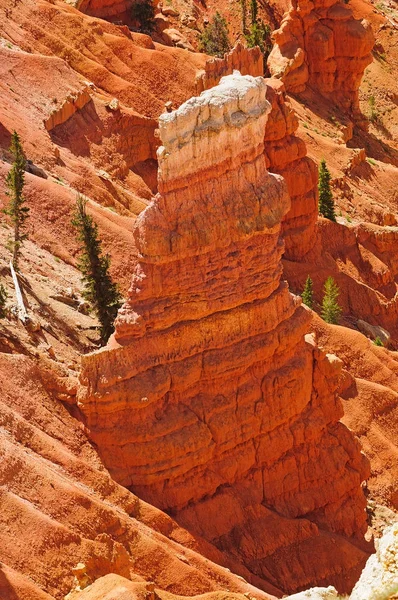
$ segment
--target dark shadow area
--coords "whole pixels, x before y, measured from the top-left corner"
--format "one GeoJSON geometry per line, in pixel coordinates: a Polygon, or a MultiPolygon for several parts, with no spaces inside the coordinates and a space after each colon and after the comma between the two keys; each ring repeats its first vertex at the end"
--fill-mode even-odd
{"type": "Polygon", "coordinates": [[[0,562],[0,598],[3,600],[20,600],[21,596],[16,592],[14,587],[7,577],[3,569],[3,566],[0,562]]]}
{"type": "Polygon", "coordinates": [[[365,148],[367,157],[373,158],[382,162],[390,164],[398,167],[398,151],[391,146],[380,140],[373,134],[358,128],[355,128],[353,138],[347,143],[347,147],[352,148],[365,148]]]}
{"type": "Polygon", "coordinates": [[[157,173],[158,175],[158,161],[154,159],[147,159],[147,160],[136,163],[131,170],[141,178],[155,196],[158,190],[157,173]]]}

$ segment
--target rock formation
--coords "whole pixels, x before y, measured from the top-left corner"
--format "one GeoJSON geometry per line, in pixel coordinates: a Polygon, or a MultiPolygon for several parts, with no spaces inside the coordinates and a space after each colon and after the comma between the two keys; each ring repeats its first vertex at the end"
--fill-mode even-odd
{"type": "Polygon", "coordinates": [[[298,127],[298,120],[288,100],[282,82],[274,78],[266,79],[267,87],[266,96],[271,105],[271,113],[266,125],[264,150],[268,169],[283,176],[286,182],[291,200],[291,208],[283,220],[282,229],[285,242],[285,258],[294,261],[301,260],[314,246],[316,239],[316,228],[318,212],[317,169],[315,162],[308,157],[305,142],[295,134],[298,127]]]}
{"type": "Polygon", "coordinates": [[[288,92],[299,93],[309,87],[332,99],[334,103],[351,112],[353,117],[358,117],[359,108],[358,91],[362,75],[366,67],[371,61],[371,51],[375,42],[369,22],[354,20],[350,6],[335,0],[320,1],[293,0],[291,8],[285,15],[280,28],[273,34],[275,45],[268,59],[268,63],[271,74],[283,80],[288,92]]]}
{"type": "Polygon", "coordinates": [[[131,21],[131,10],[135,0],[72,0],[73,5],[79,10],[89,15],[112,21],[125,22],[131,21]]]}
{"type": "MultiPolygon", "coordinates": [[[[268,78],[266,96],[271,106],[271,112],[266,124],[264,149],[268,171],[282,175],[286,181],[291,201],[291,207],[283,221],[282,229],[285,242],[285,258],[294,261],[301,260],[313,247],[316,241],[317,203],[317,169],[314,161],[307,157],[307,150],[304,141],[295,135],[299,122],[288,100],[283,83],[275,78],[268,78]]],[[[197,78],[197,93],[215,86],[223,76],[231,74],[237,69],[242,75],[262,76],[264,71],[263,56],[258,47],[249,49],[238,43],[223,59],[215,58],[209,59],[197,78]]]]}
{"type": "Polygon", "coordinates": [[[360,549],[362,534],[366,528],[363,495],[359,484],[368,474],[367,464],[351,434],[339,421],[342,411],[335,394],[341,362],[317,349],[311,338],[304,339],[310,316],[281,280],[281,221],[291,205],[282,177],[267,173],[264,151],[264,133],[271,107],[266,99],[267,83],[262,79],[237,74],[223,78],[219,85],[160,117],[159,194],[138,218],[133,232],[138,255],[128,299],[118,315],[114,337],[106,349],[84,357],[78,401],[88,432],[115,479],[145,499],[175,516],[180,523],[209,541],[260,578],[288,592],[317,583],[332,583],[345,592],[356,582],[367,555],[360,549]]]}
{"type": "Polygon", "coordinates": [[[47,131],[50,131],[59,125],[64,123],[77,111],[85,106],[91,99],[91,97],[88,89],[86,86],[72,94],[69,94],[61,104],[53,109],[50,114],[49,117],[44,120],[44,125],[47,131]]]}
{"type": "Polygon", "coordinates": [[[206,61],[204,68],[197,76],[197,86],[196,93],[199,94],[203,91],[211,88],[218,84],[221,78],[227,75],[232,74],[235,70],[239,71],[242,75],[263,76],[264,72],[264,62],[263,55],[259,47],[249,48],[243,46],[241,42],[238,42],[235,47],[222,58],[211,58],[206,61]]]}

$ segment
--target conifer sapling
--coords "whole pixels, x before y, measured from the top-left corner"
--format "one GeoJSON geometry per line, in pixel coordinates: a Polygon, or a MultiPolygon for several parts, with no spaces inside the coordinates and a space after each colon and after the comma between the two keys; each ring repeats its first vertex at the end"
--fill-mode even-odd
{"type": "Polygon", "coordinates": [[[114,329],[114,321],[121,303],[121,296],[116,285],[112,280],[109,273],[110,261],[109,255],[102,255],[101,242],[99,238],[97,225],[86,211],[87,200],[78,195],[76,203],[76,211],[72,221],[73,226],[77,229],[78,239],[82,243],[80,260],[78,266],[83,275],[82,279],[84,286],[83,297],[92,305],[100,323],[100,333],[102,345],[106,343],[114,329]]]}
{"type": "Polygon", "coordinates": [[[205,28],[200,37],[199,49],[207,54],[223,58],[224,54],[230,50],[231,46],[229,40],[227,23],[225,18],[217,11],[212,20],[205,28]]]}
{"type": "Polygon", "coordinates": [[[339,320],[342,310],[337,300],[339,295],[339,289],[336,283],[330,275],[326,280],[324,286],[324,295],[322,303],[321,317],[328,323],[333,324],[338,324],[339,320]]]}
{"type": "Polygon", "coordinates": [[[1,283],[0,286],[0,318],[5,318],[6,316],[6,312],[5,308],[8,295],[5,288],[1,283]]]}
{"type": "Polygon", "coordinates": [[[14,236],[9,245],[13,255],[12,260],[15,269],[17,271],[20,254],[20,248],[23,241],[27,238],[25,222],[29,214],[29,208],[25,206],[25,199],[23,195],[24,182],[24,175],[26,162],[19,136],[14,130],[11,139],[10,151],[14,159],[10,170],[6,178],[7,194],[10,200],[4,211],[10,218],[14,228],[14,236]]]}
{"type": "Polygon", "coordinates": [[[312,309],[313,305],[313,284],[312,280],[308,274],[303,291],[301,295],[303,303],[312,309]]]}
{"type": "Polygon", "coordinates": [[[319,197],[319,213],[326,218],[333,221],[336,221],[335,209],[333,197],[331,190],[330,185],[331,176],[326,164],[326,160],[322,159],[319,168],[319,179],[318,183],[319,197]]]}

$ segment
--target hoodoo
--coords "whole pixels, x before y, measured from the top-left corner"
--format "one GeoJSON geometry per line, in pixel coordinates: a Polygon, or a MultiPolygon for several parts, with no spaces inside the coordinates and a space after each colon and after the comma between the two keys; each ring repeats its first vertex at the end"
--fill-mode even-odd
{"type": "Polygon", "coordinates": [[[374,44],[374,36],[368,21],[354,19],[350,6],[335,0],[309,2],[305,0],[293,0],[291,8],[285,15],[280,28],[273,33],[275,44],[267,62],[272,75],[282,79],[288,91],[292,93],[300,93],[309,87],[330,98],[358,120],[359,114],[358,90],[365,69],[372,61],[371,51],[374,44]]]}
{"type": "Polygon", "coordinates": [[[350,431],[338,421],[343,413],[335,392],[341,363],[337,358],[320,352],[311,337],[305,338],[310,316],[281,280],[283,244],[280,223],[291,206],[283,178],[267,172],[263,138],[270,111],[264,79],[234,74],[223,78],[219,85],[186,102],[177,110],[160,117],[159,193],[139,216],[133,229],[138,256],[127,301],[117,317],[115,334],[105,349],[84,357],[78,400],[89,434],[114,478],[148,501],[173,515],[180,523],[247,567],[253,574],[287,592],[322,583],[335,584],[342,592],[353,586],[368,556],[360,542],[366,528],[365,501],[360,485],[368,473],[368,465],[350,431]]]}

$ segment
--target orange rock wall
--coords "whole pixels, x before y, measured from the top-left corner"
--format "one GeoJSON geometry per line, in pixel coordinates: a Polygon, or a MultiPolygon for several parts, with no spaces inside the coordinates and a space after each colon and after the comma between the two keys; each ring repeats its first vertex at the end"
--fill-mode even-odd
{"type": "Polygon", "coordinates": [[[203,71],[200,72],[197,78],[197,86],[196,93],[200,94],[201,92],[217,85],[222,77],[233,73],[234,69],[238,71],[243,75],[263,76],[264,72],[264,59],[259,47],[249,48],[245,47],[239,42],[230,52],[225,54],[223,58],[212,58],[206,61],[203,71]]]}
{"type": "Polygon", "coordinates": [[[285,242],[285,258],[294,261],[301,260],[314,246],[316,239],[316,227],[318,211],[317,168],[315,162],[307,156],[307,149],[304,141],[295,135],[299,122],[289,103],[282,82],[274,78],[266,79],[267,85],[266,96],[271,105],[271,113],[266,125],[264,149],[267,167],[271,172],[281,174],[286,182],[291,200],[291,207],[282,223],[282,229],[285,242]]]}
{"type": "Polygon", "coordinates": [[[350,6],[334,0],[316,0],[312,2],[305,0],[293,0],[291,8],[285,15],[280,28],[273,34],[275,45],[267,61],[271,74],[283,80],[288,92],[299,93],[309,87],[330,98],[335,103],[350,111],[354,117],[359,115],[358,91],[363,72],[372,59],[370,54],[374,43],[374,37],[368,21],[360,21],[353,18],[350,6]]]}
{"type": "Polygon", "coordinates": [[[116,21],[129,22],[131,19],[130,12],[135,0],[77,0],[76,8],[89,15],[112,21],[116,21]]]}
{"type": "Polygon", "coordinates": [[[365,502],[359,483],[368,475],[368,466],[348,429],[338,422],[343,413],[335,395],[341,362],[317,349],[312,340],[303,338],[311,317],[281,279],[281,257],[284,247],[280,237],[281,221],[291,206],[282,177],[267,173],[264,151],[264,133],[271,108],[266,98],[267,84],[263,79],[235,75],[224,78],[219,85],[160,118],[159,195],[137,219],[133,236],[139,253],[127,301],[117,317],[115,335],[106,349],[84,357],[78,400],[88,432],[114,478],[143,498],[173,515],[180,523],[207,540],[262,579],[285,591],[327,582],[347,591],[356,579],[368,554],[359,548],[366,525],[365,502]]]}
{"type": "Polygon", "coordinates": [[[86,87],[73,94],[69,94],[66,99],[62,102],[61,106],[53,110],[48,118],[44,120],[44,125],[47,131],[50,131],[60,124],[64,123],[77,111],[85,106],[91,99],[90,93],[86,87]]]}

